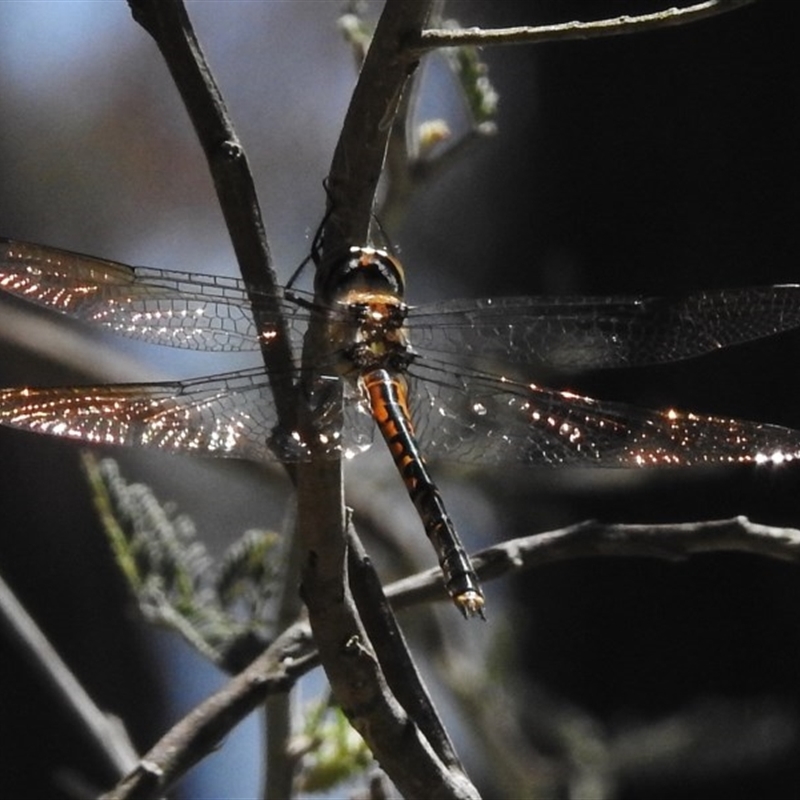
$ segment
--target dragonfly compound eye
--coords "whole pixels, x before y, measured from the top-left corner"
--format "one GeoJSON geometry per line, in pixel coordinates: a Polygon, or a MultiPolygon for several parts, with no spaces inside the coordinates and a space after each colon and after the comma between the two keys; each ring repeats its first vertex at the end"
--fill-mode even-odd
{"type": "Polygon", "coordinates": [[[327,283],[327,295],[339,297],[354,292],[379,293],[402,297],[405,291],[405,283],[404,270],[398,259],[383,250],[367,247],[351,247],[347,256],[332,267],[327,283]]]}

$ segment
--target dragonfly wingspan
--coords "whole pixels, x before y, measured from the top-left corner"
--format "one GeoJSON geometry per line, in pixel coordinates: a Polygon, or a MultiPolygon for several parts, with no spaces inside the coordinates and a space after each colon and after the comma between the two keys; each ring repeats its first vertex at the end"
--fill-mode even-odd
{"type": "Polygon", "coordinates": [[[345,266],[324,307],[298,292],[260,292],[238,280],[125,265],[30,244],[0,240],[0,289],[77,318],[150,343],[209,350],[267,350],[275,340],[281,363],[270,369],[276,392],[288,392],[280,428],[271,384],[263,367],[180,382],[66,388],[0,390],[0,424],[100,444],[143,446],[170,452],[285,461],[355,455],[368,446],[377,421],[441,562],[448,591],[466,616],[480,614],[484,605],[480,584],[424,463],[425,455],[483,464],[612,466],[778,463],[800,459],[800,432],[770,425],[676,411],[648,411],[505,378],[496,366],[506,361],[534,370],[543,364],[562,369],[618,367],[674,361],[800,326],[800,286],[784,286],[699,293],[680,298],[518,298],[452,302],[409,310],[403,300],[402,268],[391,255],[371,248],[350,248],[345,266]],[[314,356],[305,352],[301,368],[284,355],[314,313],[323,315],[324,331],[314,356]],[[292,411],[303,402],[313,411],[314,429],[302,432],[292,411]]]}

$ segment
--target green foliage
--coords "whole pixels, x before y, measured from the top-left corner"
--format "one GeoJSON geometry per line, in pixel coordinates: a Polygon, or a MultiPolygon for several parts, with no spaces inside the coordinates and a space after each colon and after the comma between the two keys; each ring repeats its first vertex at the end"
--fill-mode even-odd
{"type": "MultiPolygon", "coordinates": [[[[441,52],[446,57],[451,70],[458,81],[474,123],[476,127],[493,122],[497,112],[499,96],[488,77],[488,65],[482,60],[479,49],[471,45],[454,48],[445,48],[441,52]]],[[[445,24],[460,27],[455,21],[449,21],[445,24]]]]}
{"type": "Polygon", "coordinates": [[[305,721],[303,733],[294,739],[292,749],[302,760],[302,766],[298,778],[298,790],[305,792],[328,792],[335,787],[362,774],[374,761],[371,752],[340,709],[332,706],[326,701],[321,701],[308,709],[304,715],[305,721]]]}
{"type": "Polygon", "coordinates": [[[267,608],[276,579],[278,534],[249,530],[228,548],[218,563],[214,564],[204,544],[198,540],[195,527],[190,518],[169,505],[161,505],[147,485],[126,483],[113,459],[98,461],[91,456],[84,456],[84,463],[98,511],[116,560],[148,621],[176,630],[197,649],[220,666],[230,671],[241,668],[268,644],[267,608]]]}

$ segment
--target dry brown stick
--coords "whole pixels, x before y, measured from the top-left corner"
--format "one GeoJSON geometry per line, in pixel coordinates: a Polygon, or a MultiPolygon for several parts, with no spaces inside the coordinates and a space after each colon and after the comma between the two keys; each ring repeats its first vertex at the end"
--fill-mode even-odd
{"type": "Polygon", "coordinates": [[[429,29],[422,32],[419,42],[415,44],[415,50],[420,54],[436,48],[471,45],[480,46],[519,44],[529,44],[598,38],[647,32],[691,23],[734,10],[752,3],[757,0],[708,0],[691,6],[671,8],[647,14],[632,16],[628,15],[588,22],[578,21],[539,26],[520,26],[498,29],[467,28],[463,29],[429,29]]]}
{"type": "Polygon", "coordinates": [[[183,101],[206,157],[221,208],[245,283],[250,291],[260,289],[259,302],[253,306],[256,326],[264,314],[278,335],[262,342],[262,356],[268,372],[281,427],[287,431],[293,428],[296,415],[296,404],[292,382],[292,362],[291,341],[277,301],[277,279],[273,271],[263,220],[247,158],[181,0],[128,0],[134,19],[152,36],[162,55],[183,101]]]}
{"type": "Polygon", "coordinates": [[[32,669],[52,692],[56,700],[64,706],[87,734],[95,750],[115,774],[122,775],[136,763],[137,755],[121,722],[104,713],[95,703],[3,579],[0,576],[0,627],[10,640],[18,645],[32,669]]]}
{"type": "MultiPolygon", "coordinates": [[[[741,552],[785,561],[800,562],[800,530],[767,526],[754,523],[742,515],[732,519],[656,525],[606,524],[590,521],[559,530],[513,539],[479,552],[471,557],[480,579],[488,581],[515,572],[559,561],[589,557],[632,557],[655,558],[678,561],[696,554],[718,552],[741,552]]],[[[391,584],[385,591],[396,608],[433,600],[446,600],[438,570],[429,570],[391,584]]]]}
{"type": "MultiPolygon", "coordinates": [[[[310,464],[297,469],[300,481],[298,527],[307,554],[303,585],[318,646],[335,693],[397,785],[405,794],[450,797],[475,797],[475,792],[461,776],[451,777],[443,764],[431,754],[431,748],[387,690],[381,672],[343,587],[344,521],[340,470],[337,464],[310,464]]],[[[228,225],[249,286],[265,286],[259,272],[269,260],[252,182],[244,156],[182,4],[176,0],[130,0],[135,18],[152,34],[164,56],[203,145],[228,225]]],[[[386,5],[347,116],[329,181],[333,207],[348,210],[345,225],[339,217],[335,230],[349,241],[365,241],[375,189],[382,165],[386,135],[384,120],[390,121],[408,73],[405,43],[420,31],[430,0],[392,1],[386,5]]],[[[298,403],[285,401],[281,414],[284,429],[294,429],[298,403]]],[[[280,376],[283,371],[270,352],[265,352],[265,361],[280,376]]],[[[313,427],[313,414],[309,409],[308,430],[313,427]]],[[[313,360],[314,333],[312,329],[310,355],[313,360]]],[[[275,389],[279,404],[284,394],[275,389]]],[[[277,338],[288,343],[289,336],[277,338]]]]}
{"type": "Polygon", "coordinates": [[[144,755],[135,769],[131,772],[112,790],[103,796],[101,800],[128,800],[159,797],[195,764],[214,750],[225,735],[269,696],[289,690],[298,678],[318,663],[308,623],[300,621],[288,628],[264,653],[242,672],[233,678],[219,691],[200,704],[181,720],[144,755]]]}

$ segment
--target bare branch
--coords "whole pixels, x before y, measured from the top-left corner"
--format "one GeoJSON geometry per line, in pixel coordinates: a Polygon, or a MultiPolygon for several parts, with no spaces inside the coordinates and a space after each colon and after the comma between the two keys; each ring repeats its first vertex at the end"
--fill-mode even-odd
{"type": "MultiPolygon", "coordinates": [[[[738,552],[800,563],[800,530],[760,525],[741,516],[730,519],[676,524],[651,525],[607,524],[590,521],[556,531],[537,534],[508,541],[475,554],[471,559],[480,578],[487,581],[512,573],[554,562],[587,557],[628,557],[655,558],[678,561],[696,554],[718,552],[738,552]]],[[[385,589],[396,609],[424,601],[447,599],[437,569],[428,571],[396,582],[385,589]]]]}
{"type": "MultiPolygon", "coordinates": [[[[309,464],[298,467],[299,497],[298,530],[306,558],[302,584],[315,639],[335,695],[397,785],[407,795],[475,798],[476,793],[465,777],[451,775],[389,691],[345,587],[344,554],[344,520],[340,464],[309,464]]],[[[403,43],[418,36],[427,13],[429,0],[392,0],[387,4],[359,80],[331,170],[330,199],[334,212],[326,229],[325,250],[342,252],[339,243],[366,242],[375,190],[382,166],[389,129],[408,74],[412,71],[403,43]]],[[[203,143],[235,245],[244,239],[244,256],[257,256],[250,267],[269,259],[247,164],[180,1],[131,0],[136,19],[154,36],[167,61],[203,143]]],[[[164,776],[173,772],[174,760],[145,758],[133,779],[143,773],[151,785],[164,786],[164,776]]],[[[210,740],[193,737],[192,745],[182,749],[185,761],[193,763],[210,740]]],[[[291,392],[286,393],[289,403],[281,419],[294,425],[298,403],[291,403],[291,392]]],[[[300,404],[300,427],[312,426],[312,410],[300,404]]],[[[316,337],[325,334],[311,326],[305,352],[313,354],[316,337]]],[[[264,278],[248,270],[242,272],[250,284],[264,286],[264,278]]],[[[204,705],[197,714],[215,716],[215,708],[204,705]]],[[[194,720],[185,721],[191,732],[204,728],[194,720]]],[[[226,701],[226,705],[247,702],[246,695],[226,701]]],[[[177,750],[167,741],[167,754],[177,750]]],[[[276,363],[265,353],[267,366],[276,363]]]]}
{"type": "Polygon", "coordinates": [[[708,0],[701,3],[681,8],[675,7],[652,13],[634,16],[627,15],[614,18],[587,22],[577,21],[541,26],[522,26],[499,29],[430,29],[423,31],[419,43],[413,48],[418,55],[435,48],[471,45],[482,46],[537,43],[588,39],[638,33],[683,25],[731,11],[750,4],[756,0],[708,0]]]}
{"type": "MultiPolygon", "coordinates": [[[[192,767],[215,749],[219,743],[239,722],[267,699],[290,689],[299,678],[320,662],[307,620],[300,620],[289,627],[263,654],[219,691],[198,706],[161,738],[115,788],[103,796],[103,800],[127,800],[159,797],[192,767]]],[[[359,698],[366,704],[361,708],[350,708],[351,716],[361,721],[369,730],[358,728],[363,735],[394,743],[396,750],[380,759],[390,773],[397,772],[398,762],[409,775],[403,788],[408,795],[455,798],[473,798],[477,796],[463,773],[446,735],[433,736],[437,749],[442,752],[444,763],[432,752],[427,741],[401,708],[393,701],[388,720],[385,711],[373,709],[369,704],[374,700],[365,693],[373,690],[368,683],[359,698]]],[[[371,670],[380,673],[377,661],[360,640],[344,643],[345,660],[353,670],[353,679],[357,681],[371,670]]]]}
{"type": "Polygon", "coordinates": [[[373,642],[388,685],[405,710],[413,719],[445,765],[449,768],[463,773],[463,766],[430,698],[409,651],[407,644],[371,562],[359,540],[350,536],[349,547],[349,565],[352,591],[364,625],[373,642]]]}
{"type": "Polygon", "coordinates": [[[375,196],[385,157],[388,138],[408,79],[417,67],[418,55],[409,48],[409,42],[418,40],[424,23],[428,16],[432,0],[387,0],[361,70],[335,151],[329,176],[329,201],[332,213],[325,231],[326,252],[335,256],[352,244],[369,243],[369,232],[375,196]]]}
{"type": "MultiPolygon", "coordinates": [[[[319,551],[312,551],[303,581],[304,595],[321,661],[337,701],[353,726],[365,740],[373,754],[403,795],[407,797],[452,798],[478,798],[477,792],[456,764],[442,760],[419,726],[394,695],[384,674],[382,660],[377,654],[360,618],[356,605],[349,591],[344,592],[335,571],[336,563],[327,561],[335,550],[327,544],[323,558],[317,558],[319,551]]],[[[377,649],[385,659],[386,650],[383,644],[377,649]]],[[[339,566],[348,582],[347,566],[339,566]]],[[[300,526],[303,515],[302,503],[298,515],[300,526]]],[[[378,636],[386,637],[385,631],[379,631],[378,636]]]]}
{"type": "MultiPolygon", "coordinates": [[[[345,530],[340,464],[328,462],[298,465],[298,525],[304,550],[303,589],[317,648],[338,701],[402,792],[408,796],[447,797],[476,797],[475,789],[443,760],[391,692],[372,642],[360,622],[358,610],[347,590],[345,530]]],[[[407,80],[420,52],[443,45],[434,32],[421,33],[430,0],[388,0],[363,68],[332,163],[329,183],[331,214],[325,230],[324,256],[338,255],[351,243],[367,243],[375,192],[385,156],[387,138],[407,80]],[[421,42],[418,50],[407,45],[414,41],[421,42]]],[[[177,0],[130,0],[138,19],[153,35],[166,58],[204,146],[246,281],[253,286],[270,287],[269,256],[250,174],[244,156],[181,5],[177,0]]],[[[139,767],[109,798],[155,796],[200,758],[245,714],[268,695],[289,687],[304,664],[314,661],[308,634],[288,660],[275,645],[243,673],[174,728],[142,761],[139,767]]],[[[484,553],[483,568],[488,578],[537,561],[526,561],[527,549],[520,541],[484,553]]],[[[613,34],[656,27],[678,24],[702,17],[697,11],[675,9],[656,15],[617,20],[613,34]]],[[[586,526],[556,535],[554,552],[565,535],[570,537],[564,557],[575,557],[581,546],[596,555],[582,537],[586,526]]],[[[549,39],[610,35],[611,31],[587,33],[587,27],[602,29],[603,23],[573,23],[571,29],[549,39]]],[[[293,427],[296,405],[289,390],[275,396],[286,401],[281,417],[293,427]]],[[[703,16],[743,4],[744,0],[702,3],[703,16]]],[[[264,360],[280,371],[290,360],[276,361],[271,347],[264,360]]],[[[311,328],[309,351],[313,353],[315,332],[311,328]]],[[[472,44],[495,43],[482,36],[472,44]]],[[[325,263],[317,279],[325,281],[325,263]]],[[[504,32],[485,32],[491,38],[504,32]]]]}
{"type": "MultiPolygon", "coordinates": [[[[302,578],[303,595],[322,662],[338,703],[404,796],[447,797],[477,797],[477,793],[461,771],[448,768],[390,690],[381,665],[348,588],[341,463],[319,460],[298,466],[298,532],[306,555],[302,578]]],[[[317,291],[323,293],[329,267],[351,244],[367,244],[376,190],[383,165],[388,138],[408,78],[416,66],[414,56],[409,56],[407,42],[418,37],[429,10],[430,0],[387,0],[367,53],[333,158],[328,185],[330,211],[323,236],[323,262],[317,273],[317,291]]],[[[325,342],[326,328],[312,320],[306,339],[303,358],[312,357],[325,342]]],[[[306,409],[301,409],[301,427],[305,424],[306,409]]]]}
{"type": "Polygon", "coordinates": [[[290,689],[298,678],[318,663],[308,624],[301,621],[288,628],[260,657],[219,691],[199,705],[168,732],[139,762],[136,768],[112,790],[103,796],[103,800],[129,800],[159,797],[192,766],[215,749],[227,733],[269,696],[290,689]]]}
{"type": "MultiPolygon", "coordinates": [[[[152,36],[161,52],[179,91],[205,154],[243,278],[250,289],[259,288],[269,292],[277,289],[277,280],[273,270],[262,217],[247,159],[181,0],[128,0],[135,20],[152,36]]],[[[261,352],[268,370],[281,423],[288,431],[294,425],[296,406],[291,378],[292,357],[288,330],[284,329],[261,352]]],[[[277,303],[270,308],[263,295],[253,311],[259,308],[273,321],[281,318],[277,303]]]]}

